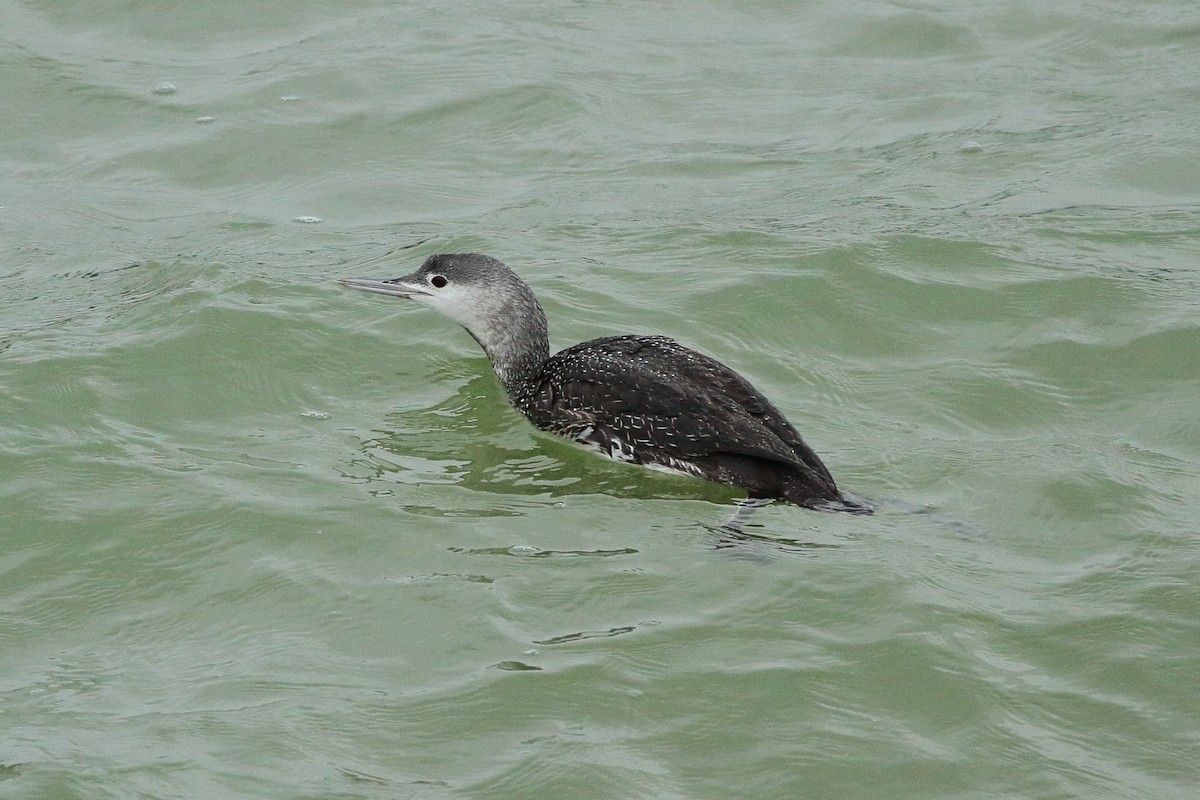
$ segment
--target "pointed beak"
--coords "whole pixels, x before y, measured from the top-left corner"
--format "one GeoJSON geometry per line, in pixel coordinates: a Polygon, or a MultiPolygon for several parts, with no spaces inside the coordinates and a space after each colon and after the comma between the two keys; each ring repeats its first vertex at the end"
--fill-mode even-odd
{"type": "Polygon", "coordinates": [[[408,278],[400,278],[388,280],[380,280],[356,278],[344,278],[337,281],[341,284],[349,288],[401,298],[411,298],[416,295],[427,295],[430,293],[414,282],[410,282],[408,278]]]}

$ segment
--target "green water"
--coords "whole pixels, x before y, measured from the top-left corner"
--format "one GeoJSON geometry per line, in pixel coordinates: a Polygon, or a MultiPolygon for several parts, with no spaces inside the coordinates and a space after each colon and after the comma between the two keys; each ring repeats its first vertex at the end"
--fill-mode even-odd
{"type": "Polygon", "coordinates": [[[163,3],[0,0],[0,788],[2,798],[1194,798],[1200,790],[1200,422],[1200,19],[1192,2],[811,3],[163,3]],[[405,275],[431,252],[483,250],[511,264],[543,298],[556,347],[619,331],[669,334],[742,370],[790,416],[846,489],[884,503],[870,519],[771,505],[752,516],[752,540],[731,545],[716,529],[733,511],[734,491],[606,462],[535,432],[509,409],[474,341],[432,311],[338,288],[335,278],[405,275]]]}

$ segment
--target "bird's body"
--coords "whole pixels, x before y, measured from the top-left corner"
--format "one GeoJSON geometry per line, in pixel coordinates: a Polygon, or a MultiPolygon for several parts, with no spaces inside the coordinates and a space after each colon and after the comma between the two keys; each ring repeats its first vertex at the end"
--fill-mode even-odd
{"type": "Polygon", "coordinates": [[[577,344],[550,356],[544,312],[529,288],[500,261],[477,254],[432,255],[414,275],[387,281],[347,279],[341,283],[353,288],[418,300],[448,315],[466,328],[485,350],[513,405],[538,427],[623,462],[672,471],[742,488],[753,498],[783,499],[805,507],[866,513],[871,507],[842,496],[828,470],[784,416],[742,376],[720,362],[665,337],[629,335],[606,337],[577,344]]]}

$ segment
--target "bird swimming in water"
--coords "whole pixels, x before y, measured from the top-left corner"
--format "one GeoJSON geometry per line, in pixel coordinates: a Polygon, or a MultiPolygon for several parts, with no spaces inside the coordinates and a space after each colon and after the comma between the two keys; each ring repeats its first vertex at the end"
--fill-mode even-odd
{"type": "Polygon", "coordinates": [[[813,509],[871,514],[871,506],[841,494],[827,468],[783,415],[743,377],[725,365],[664,336],[622,335],[592,339],[550,355],[546,315],[529,286],[499,260],[480,254],[439,254],[430,256],[414,274],[389,280],[340,279],[345,287],[418,301],[448,316],[468,331],[486,353],[512,405],[539,427],[619,461],[694,476],[743,489],[751,498],[780,499],[813,509]]]}

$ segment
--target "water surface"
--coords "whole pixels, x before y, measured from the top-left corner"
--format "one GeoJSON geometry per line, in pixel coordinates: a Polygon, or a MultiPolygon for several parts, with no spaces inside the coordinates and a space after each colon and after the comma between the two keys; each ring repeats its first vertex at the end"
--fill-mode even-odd
{"type": "Polygon", "coordinates": [[[1192,798],[1200,781],[1200,599],[1196,590],[1200,366],[1200,26],[1191,3],[911,3],[403,4],[47,2],[0,0],[0,510],[0,796],[26,798],[125,797],[1192,798]],[[556,347],[615,332],[666,333],[734,365],[786,411],[846,488],[885,504],[871,519],[770,506],[753,515],[749,541],[732,543],[719,532],[736,492],[605,462],[533,431],[509,408],[471,338],[430,311],[337,288],[336,277],[404,275],[431,252],[486,251],[514,266],[543,298],[556,347]]]}

